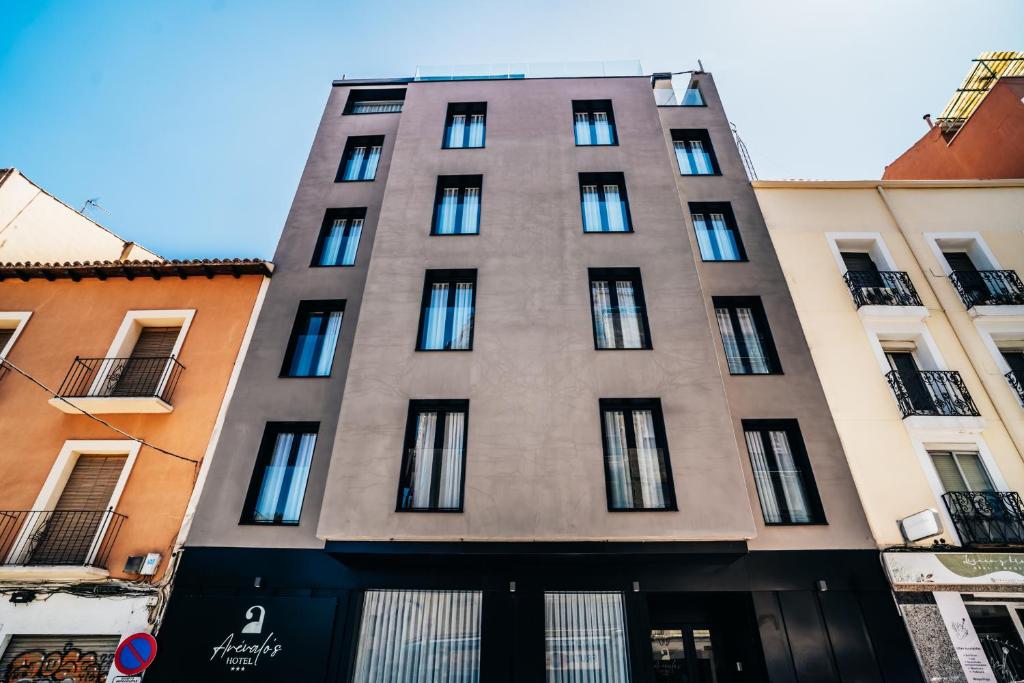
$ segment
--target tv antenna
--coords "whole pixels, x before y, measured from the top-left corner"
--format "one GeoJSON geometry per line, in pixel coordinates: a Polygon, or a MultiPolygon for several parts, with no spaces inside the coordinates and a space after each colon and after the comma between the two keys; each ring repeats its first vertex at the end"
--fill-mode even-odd
{"type": "Polygon", "coordinates": [[[101,199],[99,197],[95,197],[86,200],[79,212],[80,214],[84,216],[87,210],[91,208],[95,208],[100,210],[109,215],[111,212],[97,202],[101,199]]]}

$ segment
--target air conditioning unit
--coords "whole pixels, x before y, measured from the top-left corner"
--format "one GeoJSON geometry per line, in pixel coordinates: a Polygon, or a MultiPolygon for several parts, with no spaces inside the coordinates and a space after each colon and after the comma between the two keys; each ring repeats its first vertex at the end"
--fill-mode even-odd
{"type": "Polygon", "coordinates": [[[909,542],[915,542],[941,533],[942,527],[938,512],[934,509],[927,509],[904,518],[898,522],[904,538],[909,542]]]}
{"type": "Polygon", "coordinates": [[[154,552],[146,555],[132,556],[128,557],[124,569],[125,573],[136,574],[144,576],[151,576],[155,574],[162,558],[161,553],[154,552]]]}

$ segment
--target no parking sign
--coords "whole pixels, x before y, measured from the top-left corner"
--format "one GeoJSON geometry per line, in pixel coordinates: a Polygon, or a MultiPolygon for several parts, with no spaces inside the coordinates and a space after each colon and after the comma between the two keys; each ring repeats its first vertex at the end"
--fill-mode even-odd
{"type": "Polygon", "coordinates": [[[150,666],[155,658],[157,650],[157,644],[155,638],[147,633],[136,633],[124,639],[116,649],[114,659],[115,668],[121,673],[130,676],[140,673],[150,666]]]}

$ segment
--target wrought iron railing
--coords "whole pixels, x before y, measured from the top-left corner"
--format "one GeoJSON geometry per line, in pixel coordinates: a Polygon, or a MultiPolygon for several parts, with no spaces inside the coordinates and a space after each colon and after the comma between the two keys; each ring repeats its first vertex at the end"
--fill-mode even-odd
{"type": "Polygon", "coordinates": [[[922,306],[921,301],[908,274],[900,271],[847,271],[843,277],[849,288],[857,308],[868,305],[899,306],[922,306]]]}
{"type": "Polygon", "coordinates": [[[891,370],[886,376],[904,418],[912,416],[979,416],[980,414],[959,373],[955,371],[919,371],[911,373],[901,373],[891,370]]]}
{"type": "Polygon", "coordinates": [[[185,368],[172,356],[158,357],[96,358],[76,357],[58,392],[60,396],[69,398],[98,397],[155,397],[169,403],[181,373],[185,368]]]}
{"type": "Polygon", "coordinates": [[[1024,283],[1014,270],[988,270],[972,271],[951,271],[950,279],[967,309],[977,305],[1024,305],[1024,283]]]}
{"type": "Polygon", "coordinates": [[[109,509],[105,510],[60,510],[0,511],[0,566],[90,566],[104,568],[115,540],[126,517],[109,509]]]}
{"type": "Polygon", "coordinates": [[[973,491],[956,491],[943,494],[943,499],[962,545],[1011,545],[1024,544],[1024,504],[1017,492],[973,491]]]}
{"type": "Polygon", "coordinates": [[[1018,376],[1015,371],[1011,370],[1005,374],[1005,377],[1010,386],[1014,389],[1020,401],[1024,404],[1024,379],[1018,376]]]}

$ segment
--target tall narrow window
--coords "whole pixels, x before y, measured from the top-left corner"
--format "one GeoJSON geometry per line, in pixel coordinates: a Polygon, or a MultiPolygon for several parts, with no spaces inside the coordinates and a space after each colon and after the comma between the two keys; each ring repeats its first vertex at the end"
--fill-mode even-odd
{"type": "Polygon", "coordinates": [[[367,208],[353,208],[351,209],[330,209],[326,212],[314,253],[312,266],[354,266],[367,208]]]}
{"type": "Polygon", "coordinates": [[[395,113],[402,111],[406,90],[402,89],[353,89],[349,93],[343,115],[358,114],[395,113]]]}
{"type": "Polygon", "coordinates": [[[780,374],[781,369],[762,304],[758,297],[713,297],[716,317],[722,339],[728,367],[731,375],[753,374],[780,374]]]}
{"type": "Polygon", "coordinates": [[[545,659],[546,679],[547,683],[629,683],[630,673],[625,611],[623,596],[618,592],[545,592],[544,597],[545,627],[545,659]]]}
{"type": "Polygon", "coordinates": [[[704,130],[685,129],[687,130],[672,129],[671,134],[680,174],[685,175],[718,175],[720,172],[708,132],[704,130]]]}
{"type": "Polygon", "coordinates": [[[476,270],[453,270],[449,271],[427,271],[422,304],[418,349],[422,351],[441,351],[468,350],[472,349],[476,270]]]}
{"type": "Polygon", "coordinates": [[[611,100],[574,100],[572,103],[574,119],[574,130],[575,142],[577,146],[617,145],[617,137],[611,100]]]}
{"type": "Polygon", "coordinates": [[[432,228],[432,235],[478,234],[480,224],[482,175],[460,175],[458,176],[439,176],[436,189],[434,218],[432,228]]]}
{"type": "Polygon", "coordinates": [[[730,204],[726,202],[718,203],[690,203],[689,206],[702,261],[744,261],[746,257],[730,204]]]}
{"type": "Polygon", "coordinates": [[[676,506],[665,433],[659,399],[600,399],[609,510],[675,510],[676,506]]]}
{"type": "Polygon", "coordinates": [[[344,150],[341,164],[335,182],[370,181],[375,179],[376,171],[380,158],[384,140],[384,136],[361,136],[357,137],[349,137],[344,150]]]}
{"type": "Polygon", "coordinates": [[[443,148],[448,149],[471,148],[481,148],[485,146],[486,117],[486,102],[471,102],[467,103],[449,103],[446,117],[443,148]]]}
{"type": "Polygon", "coordinates": [[[353,683],[438,683],[443,682],[480,683],[481,591],[369,590],[364,595],[353,677],[353,683]]]}
{"type": "Polygon", "coordinates": [[[652,348],[639,269],[589,269],[595,345],[599,349],[648,349],[652,348]]]}
{"type": "Polygon", "coordinates": [[[745,438],[765,524],[810,524],[823,523],[824,519],[810,467],[796,420],[743,420],[745,438]]]}
{"type": "Polygon", "coordinates": [[[298,524],[318,430],[318,423],[300,423],[272,422],[267,424],[250,484],[241,523],[292,525],[298,524]]]}
{"type": "Polygon", "coordinates": [[[281,376],[294,377],[325,377],[330,376],[336,347],[340,331],[345,301],[305,301],[300,303],[286,353],[281,376]]]}
{"type": "Polygon", "coordinates": [[[964,491],[981,492],[990,492],[996,490],[977,452],[951,451],[929,451],[930,456],[945,491],[950,492],[964,491]]]}
{"type": "Polygon", "coordinates": [[[623,173],[579,173],[584,232],[628,232],[632,230],[624,177],[623,173]]]}
{"type": "Polygon", "coordinates": [[[439,400],[435,401],[413,400],[410,404],[397,509],[406,510],[459,512],[463,507],[464,469],[467,434],[468,400],[439,400]]]}

